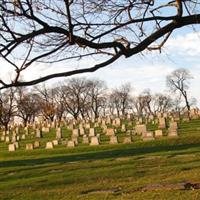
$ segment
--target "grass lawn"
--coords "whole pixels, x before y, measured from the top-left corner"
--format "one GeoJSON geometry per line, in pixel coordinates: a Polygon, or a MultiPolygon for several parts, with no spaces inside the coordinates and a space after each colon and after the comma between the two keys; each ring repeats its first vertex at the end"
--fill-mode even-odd
{"type": "Polygon", "coordinates": [[[200,120],[194,120],[180,124],[179,134],[179,138],[169,138],[165,137],[154,141],[144,142],[139,140],[129,144],[110,145],[106,144],[94,147],[90,146],[81,146],[71,149],[61,146],[51,150],[40,149],[36,149],[32,151],[25,151],[23,148],[14,152],[8,152],[2,141],[0,144],[0,199],[3,200],[7,199],[28,200],[32,199],[37,200],[74,200],[78,199],[89,200],[111,200],[144,200],[148,199],[157,200],[196,200],[200,200],[200,189],[184,189],[182,186],[186,183],[200,183],[200,120]]]}

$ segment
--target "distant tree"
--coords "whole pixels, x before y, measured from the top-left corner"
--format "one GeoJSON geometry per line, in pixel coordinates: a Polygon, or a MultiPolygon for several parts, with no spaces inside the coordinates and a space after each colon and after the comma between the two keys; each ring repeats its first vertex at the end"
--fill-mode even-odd
{"type": "Polygon", "coordinates": [[[72,78],[65,83],[62,88],[62,96],[64,100],[66,111],[70,114],[76,119],[81,116],[82,118],[89,117],[89,111],[90,107],[88,99],[89,99],[89,91],[90,87],[89,85],[89,81],[84,78],[72,78]]]}
{"type": "Polygon", "coordinates": [[[152,106],[151,104],[153,97],[151,93],[150,89],[146,89],[136,97],[133,98],[133,104],[137,112],[137,115],[141,117],[144,115],[148,115],[153,114],[153,112],[151,106],[152,106]]]}
{"type": "Polygon", "coordinates": [[[11,120],[12,120],[16,113],[16,106],[14,97],[15,93],[14,89],[12,88],[7,89],[7,90],[0,93],[0,123],[4,128],[6,132],[9,128],[8,126],[11,120]]]}
{"type": "Polygon", "coordinates": [[[188,98],[188,94],[187,92],[189,88],[189,84],[190,84],[189,80],[193,78],[188,70],[181,68],[180,69],[174,70],[171,74],[166,77],[166,82],[169,89],[173,92],[179,92],[184,99],[186,107],[189,113],[190,109],[190,104],[188,98]]]}
{"type": "Polygon", "coordinates": [[[110,95],[110,106],[111,104],[116,111],[118,116],[122,115],[125,115],[127,110],[129,109],[130,102],[131,96],[130,97],[131,88],[131,84],[129,83],[124,83],[126,84],[122,84],[120,87],[113,90],[110,95]]]}
{"type": "Polygon", "coordinates": [[[165,94],[158,93],[154,95],[154,111],[156,112],[160,112],[164,113],[165,112],[169,112],[169,111],[173,106],[173,101],[171,97],[169,95],[165,94]]]}
{"type": "Polygon", "coordinates": [[[56,104],[55,100],[56,90],[53,88],[47,88],[46,84],[41,86],[35,87],[36,92],[37,92],[40,97],[39,101],[38,102],[43,117],[47,120],[53,121],[55,119],[56,113],[56,104]]]}
{"type": "Polygon", "coordinates": [[[93,113],[95,118],[98,118],[100,114],[101,108],[102,110],[105,106],[105,98],[106,90],[107,88],[105,82],[100,80],[95,79],[93,80],[89,80],[89,85],[88,83],[89,89],[89,100],[91,107],[91,109],[93,113]]]}
{"type": "Polygon", "coordinates": [[[61,122],[61,121],[64,115],[64,114],[68,114],[66,113],[65,100],[63,96],[62,87],[63,86],[60,86],[53,88],[54,92],[54,96],[55,108],[55,113],[58,124],[59,127],[61,122]]]}
{"type": "Polygon", "coordinates": [[[18,87],[15,95],[15,99],[17,107],[17,111],[16,115],[22,119],[23,121],[24,126],[25,126],[32,121],[33,121],[36,116],[36,115],[40,113],[40,107],[39,105],[40,99],[38,95],[32,91],[27,91],[27,89],[23,87],[19,88],[18,87]]]}

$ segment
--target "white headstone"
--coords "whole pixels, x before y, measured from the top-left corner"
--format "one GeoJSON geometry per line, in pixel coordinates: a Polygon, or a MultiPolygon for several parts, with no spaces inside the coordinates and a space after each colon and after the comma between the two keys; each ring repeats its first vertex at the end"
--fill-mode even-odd
{"type": "Polygon", "coordinates": [[[91,136],[91,140],[90,144],[91,146],[98,145],[99,145],[99,140],[97,136],[93,136],[92,138],[91,136]]]}
{"type": "Polygon", "coordinates": [[[68,141],[67,146],[68,147],[75,147],[75,142],[73,141],[68,141]]]}
{"type": "Polygon", "coordinates": [[[9,144],[8,147],[8,151],[15,151],[16,149],[16,148],[15,144],[9,144]]]}
{"type": "Polygon", "coordinates": [[[32,143],[28,143],[30,144],[26,144],[26,150],[33,150],[33,148],[34,148],[32,143]]]}
{"type": "Polygon", "coordinates": [[[53,147],[54,147],[52,142],[47,142],[46,145],[46,149],[53,149],[53,147]]]}

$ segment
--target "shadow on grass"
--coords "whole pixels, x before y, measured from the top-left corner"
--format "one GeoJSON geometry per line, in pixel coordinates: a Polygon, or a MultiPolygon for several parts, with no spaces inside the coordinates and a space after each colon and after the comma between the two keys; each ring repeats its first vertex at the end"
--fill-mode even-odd
{"type": "MultiPolygon", "coordinates": [[[[60,163],[60,164],[79,161],[86,161],[84,160],[90,161],[104,159],[113,159],[121,157],[134,156],[138,156],[151,153],[160,153],[168,151],[175,151],[186,150],[190,148],[200,147],[200,144],[179,144],[181,145],[165,146],[144,147],[143,148],[139,147],[132,147],[124,149],[115,150],[111,150],[92,152],[88,152],[80,154],[76,154],[63,156],[53,157],[44,158],[32,159],[21,160],[1,161],[0,163],[0,167],[9,167],[26,166],[30,166],[43,164],[54,163],[60,163]]],[[[180,154],[180,152],[178,153],[174,152],[174,157],[176,154],[180,154]]]]}

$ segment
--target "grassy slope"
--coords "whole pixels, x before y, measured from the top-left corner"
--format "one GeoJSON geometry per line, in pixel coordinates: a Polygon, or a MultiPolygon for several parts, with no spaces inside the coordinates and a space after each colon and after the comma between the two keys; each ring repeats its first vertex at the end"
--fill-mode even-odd
{"type": "Polygon", "coordinates": [[[200,120],[195,120],[189,123],[182,123],[179,130],[180,137],[172,139],[163,138],[152,142],[142,142],[139,140],[132,144],[126,145],[122,144],[114,145],[103,145],[95,147],[80,146],[74,149],[68,149],[62,146],[52,150],[39,149],[32,151],[19,150],[15,152],[7,152],[3,143],[0,144],[0,199],[21,199],[25,200],[34,199],[40,200],[53,199],[64,199],[68,200],[73,199],[82,199],[86,200],[103,199],[115,199],[119,200],[136,199],[185,199],[189,200],[200,199],[200,190],[162,190],[141,192],[136,189],[147,185],[163,183],[172,184],[170,183],[192,182],[200,182],[200,120]],[[112,193],[115,189],[119,192],[112,193]]]}

